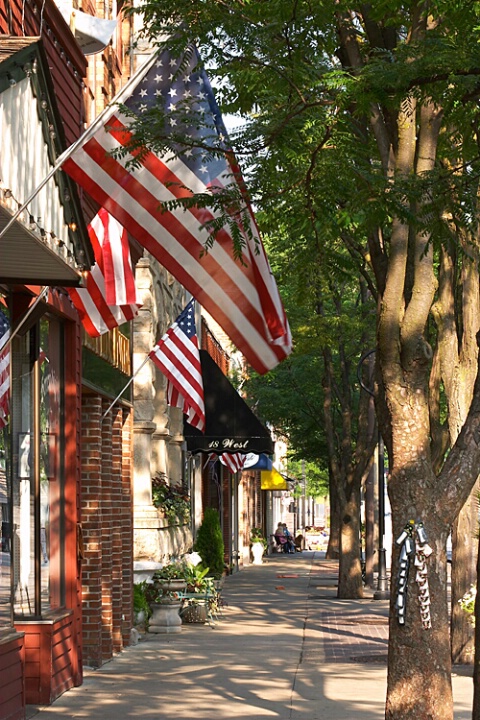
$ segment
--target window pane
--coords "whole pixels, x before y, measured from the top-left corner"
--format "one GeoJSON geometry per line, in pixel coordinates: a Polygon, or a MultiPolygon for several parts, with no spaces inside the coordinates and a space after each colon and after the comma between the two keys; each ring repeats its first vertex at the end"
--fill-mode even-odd
{"type": "Polygon", "coordinates": [[[34,485],[32,454],[33,445],[32,420],[33,398],[33,369],[31,361],[31,353],[34,337],[29,330],[24,336],[17,335],[12,342],[12,376],[11,419],[13,434],[13,542],[14,564],[14,612],[20,615],[35,615],[35,584],[34,485]]]}
{"type": "Polygon", "coordinates": [[[4,296],[0,296],[1,303],[0,308],[0,627],[11,626],[11,563],[12,529],[10,513],[11,507],[11,466],[10,401],[10,316],[7,306],[7,302],[4,296]]]}
{"type": "Polygon", "coordinates": [[[9,426],[7,420],[7,425],[0,430],[0,628],[11,624],[11,530],[9,500],[10,495],[9,450],[9,426]]]}
{"type": "Polygon", "coordinates": [[[39,404],[40,420],[40,532],[41,602],[42,610],[59,608],[64,604],[63,587],[61,582],[63,563],[63,469],[59,463],[60,447],[63,443],[61,416],[63,412],[63,385],[61,381],[62,365],[62,325],[53,318],[43,318],[40,324],[40,345],[38,358],[40,381],[40,400],[39,404]]]}

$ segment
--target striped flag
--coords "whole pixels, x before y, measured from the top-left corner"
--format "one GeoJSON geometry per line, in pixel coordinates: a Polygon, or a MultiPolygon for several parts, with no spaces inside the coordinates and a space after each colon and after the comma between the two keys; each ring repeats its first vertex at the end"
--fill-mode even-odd
{"type": "MultiPolygon", "coordinates": [[[[101,210],[88,227],[89,236],[93,246],[96,262],[92,269],[87,276],[85,288],[65,288],[78,312],[82,323],[87,333],[93,337],[97,337],[133,319],[137,314],[141,303],[137,302],[122,304],[109,304],[107,300],[107,292],[104,263],[103,246],[106,236],[112,227],[108,215],[101,210]]],[[[126,282],[134,285],[133,270],[128,263],[124,267],[124,273],[128,275],[130,266],[131,279],[126,282]]],[[[118,243],[116,248],[118,252],[118,243]]]]}
{"type": "Polygon", "coordinates": [[[101,208],[97,215],[92,221],[90,227],[97,239],[96,247],[101,248],[105,281],[105,300],[109,306],[120,306],[138,303],[134,274],[131,261],[127,231],[105,208],[101,208]]]}
{"type": "Polygon", "coordinates": [[[224,453],[219,456],[220,461],[232,474],[243,469],[247,456],[247,455],[242,453],[224,453]]]}
{"type": "Polygon", "coordinates": [[[167,396],[168,404],[181,408],[188,418],[189,423],[201,431],[205,430],[205,407],[202,375],[195,323],[194,301],[193,298],[149,354],[151,359],[168,379],[167,396]]]}
{"type": "Polygon", "coordinates": [[[10,324],[8,318],[0,310],[0,429],[6,426],[10,410],[10,343],[8,342],[10,335],[10,324]]]}
{"type": "Polygon", "coordinates": [[[207,77],[195,52],[179,60],[164,52],[153,57],[133,81],[111,106],[100,127],[86,132],[83,139],[64,163],[63,168],[119,221],[201,304],[219,324],[255,370],[262,374],[274,367],[291,352],[291,335],[282,302],[261,241],[249,203],[240,190],[243,185],[236,166],[224,145],[227,135],[207,77]],[[132,136],[128,129],[129,119],[120,112],[120,101],[136,114],[161,106],[165,116],[164,133],[170,137],[173,130],[185,140],[176,152],[129,152],[126,148],[132,136]],[[232,192],[232,197],[243,197],[243,206],[232,206],[231,218],[243,243],[242,259],[235,258],[232,226],[219,225],[220,211],[187,203],[194,193],[213,198],[222,187],[232,192]],[[176,209],[164,208],[167,201],[177,202],[176,209]],[[217,223],[214,236],[211,225],[217,223]]]}

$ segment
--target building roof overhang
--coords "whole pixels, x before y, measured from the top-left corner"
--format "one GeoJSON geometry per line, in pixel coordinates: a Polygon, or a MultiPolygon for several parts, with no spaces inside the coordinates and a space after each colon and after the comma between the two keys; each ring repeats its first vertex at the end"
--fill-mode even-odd
{"type": "MultiPolygon", "coordinates": [[[[46,57],[40,39],[3,36],[0,40],[0,125],[2,137],[2,154],[0,158],[0,233],[15,213],[32,194],[54,166],[55,160],[65,148],[64,133],[46,57]]],[[[64,286],[77,286],[82,284],[82,273],[95,262],[75,183],[63,171],[58,171],[0,239],[0,283],[9,284],[17,283],[64,286]]]]}

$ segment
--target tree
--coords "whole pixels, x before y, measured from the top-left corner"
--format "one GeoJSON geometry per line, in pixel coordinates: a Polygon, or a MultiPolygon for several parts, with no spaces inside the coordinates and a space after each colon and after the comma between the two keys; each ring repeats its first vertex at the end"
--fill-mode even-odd
{"type": "MultiPolygon", "coordinates": [[[[315,259],[322,262],[338,241],[346,248],[377,305],[376,380],[376,412],[389,457],[389,491],[395,535],[399,535],[409,518],[423,521],[435,554],[429,566],[432,629],[423,629],[414,577],[409,578],[406,625],[397,624],[392,594],[386,715],[387,720],[450,720],[453,716],[447,598],[445,543],[453,523],[476,481],[480,456],[480,381],[477,365],[478,300],[479,80],[480,70],[479,3],[454,0],[378,0],[371,4],[340,0],[247,2],[236,0],[205,3],[188,0],[152,0],[144,5],[147,31],[153,39],[164,32],[176,33],[169,46],[179,49],[194,39],[213,74],[224,81],[218,93],[224,111],[243,113],[246,121],[234,147],[248,165],[249,186],[258,205],[292,215],[292,225],[309,229],[301,237],[314,237],[315,259]]],[[[142,139],[169,146],[160,126],[142,139]]],[[[296,250],[297,235],[291,235],[292,256],[296,250]]],[[[393,577],[399,565],[394,553],[393,577]]],[[[201,198],[203,204],[220,200],[201,198]]],[[[233,208],[231,196],[224,207],[233,208]]]]}
{"type": "MultiPolygon", "coordinates": [[[[291,321],[296,347],[293,356],[266,377],[257,377],[247,383],[248,392],[256,399],[257,409],[287,435],[293,456],[298,459],[308,458],[322,464],[328,474],[331,514],[330,540],[327,554],[340,560],[338,597],[363,597],[363,588],[360,558],[360,489],[372,457],[375,441],[364,418],[368,408],[368,397],[360,393],[357,377],[358,349],[368,347],[373,343],[372,303],[360,301],[362,294],[357,278],[351,278],[345,267],[343,281],[335,288],[327,280],[333,254],[322,266],[310,271],[312,250],[308,244],[300,271],[289,281],[287,309],[292,306],[291,321]]],[[[293,269],[289,260],[288,267],[283,267],[276,246],[269,248],[276,274],[280,277],[293,269]]],[[[296,264],[302,264],[301,252],[297,250],[296,264]]]]}

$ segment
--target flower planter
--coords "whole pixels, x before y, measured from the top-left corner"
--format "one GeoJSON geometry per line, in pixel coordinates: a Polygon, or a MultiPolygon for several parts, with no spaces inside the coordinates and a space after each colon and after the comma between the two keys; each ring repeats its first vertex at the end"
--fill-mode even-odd
{"type": "Polygon", "coordinates": [[[179,614],[181,604],[179,600],[175,600],[170,602],[155,604],[151,604],[152,616],[150,619],[148,631],[151,633],[164,634],[171,634],[181,632],[182,626],[182,620],[179,614]]]}
{"type": "Polygon", "coordinates": [[[263,557],[265,550],[264,544],[261,542],[253,542],[251,549],[253,557],[253,564],[258,565],[263,564],[263,557]]]}

